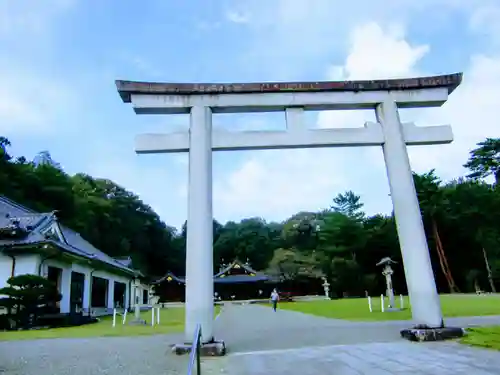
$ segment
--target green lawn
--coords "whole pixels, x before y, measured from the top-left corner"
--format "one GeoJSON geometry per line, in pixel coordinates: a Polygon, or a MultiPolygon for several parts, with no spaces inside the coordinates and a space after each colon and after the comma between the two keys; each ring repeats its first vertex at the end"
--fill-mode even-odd
{"type": "Polygon", "coordinates": [[[471,328],[467,330],[468,334],[460,340],[461,343],[474,346],[485,348],[495,349],[500,351],[500,326],[495,326],[491,327],[485,327],[471,328]]]}
{"type": "MultiPolygon", "coordinates": [[[[101,317],[98,323],[74,327],[23,331],[0,332],[0,341],[15,340],[31,340],[35,339],[68,338],[101,337],[126,336],[137,336],[163,334],[182,332],[184,328],[184,315],[185,309],[182,307],[160,308],[160,325],[151,326],[151,311],[145,311],[141,313],[141,317],[149,324],[144,326],[122,325],[121,316],[117,316],[116,322],[116,326],[112,328],[112,316],[101,317]]],[[[127,315],[127,322],[134,318],[133,312],[127,315]]],[[[220,310],[220,306],[214,306],[216,315],[220,310]]]]}
{"type": "MultiPolygon", "coordinates": [[[[405,309],[402,311],[382,313],[380,298],[372,298],[372,304],[373,312],[369,311],[367,298],[354,298],[334,300],[304,301],[285,303],[280,304],[279,308],[289,310],[301,312],[324,317],[357,321],[407,320],[411,318],[411,308],[407,296],[404,300],[404,305],[405,309]]],[[[465,295],[441,295],[441,303],[444,317],[474,316],[493,315],[500,315],[500,296],[496,295],[487,296],[465,295]]],[[[396,298],[396,307],[399,307],[399,298],[396,298]]]]}

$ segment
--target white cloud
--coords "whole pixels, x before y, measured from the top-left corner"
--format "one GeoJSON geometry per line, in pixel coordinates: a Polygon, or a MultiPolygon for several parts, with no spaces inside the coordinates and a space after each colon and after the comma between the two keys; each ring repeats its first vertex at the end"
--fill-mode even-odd
{"type": "Polygon", "coordinates": [[[38,54],[40,49],[47,47],[43,42],[52,39],[44,37],[49,35],[53,28],[53,22],[61,15],[72,8],[77,0],[48,0],[44,1],[28,0],[5,0],[0,2],[0,38],[3,42],[0,48],[0,80],[2,84],[0,88],[0,132],[4,135],[10,136],[27,135],[50,135],[56,131],[56,119],[66,111],[71,112],[76,102],[74,94],[56,75],[41,74],[37,62],[32,61],[27,57],[20,58],[9,49],[9,42],[17,47],[13,50],[31,51],[27,56],[36,56],[43,60],[38,54]]]}
{"type": "Polygon", "coordinates": [[[13,37],[18,38],[27,35],[35,35],[38,37],[49,29],[53,20],[63,12],[69,10],[76,2],[76,0],[46,0],[42,1],[36,0],[3,0],[0,4],[0,36],[7,37],[13,37]]]}
{"type": "Polygon", "coordinates": [[[496,2],[494,3],[484,4],[473,11],[469,21],[469,26],[472,31],[488,38],[495,43],[500,43],[500,5],[496,2]]]}
{"type": "MultiPolygon", "coordinates": [[[[353,29],[357,29],[361,25],[373,22],[383,25],[394,23],[406,25],[412,22],[412,31],[421,32],[428,36],[438,37],[440,32],[452,23],[460,22],[461,17],[468,18],[474,10],[494,4],[498,0],[478,0],[470,1],[448,0],[385,0],[381,1],[363,0],[352,1],[332,0],[256,0],[246,3],[246,10],[252,14],[252,20],[250,24],[254,37],[251,41],[244,42],[251,45],[243,64],[247,63],[250,70],[257,60],[269,62],[258,67],[260,72],[278,80],[293,80],[307,73],[314,80],[311,68],[318,69],[318,61],[328,57],[332,60],[339,58],[353,29]],[[280,65],[276,66],[278,60],[280,65]]],[[[233,0],[234,7],[241,6],[241,1],[233,0]]]]}
{"type": "Polygon", "coordinates": [[[305,150],[289,150],[288,152],[266,151],[255,153],[236,171],[232,173],[226,178],[216,181],[214,188],[215,203],[214,207],[217,217],[223,220],[234,218],[250,216],[260,216],[272,219],[281,219],[300,210],[321,209],[325,203],[324,198],[326,194],[339,188],[346,182],[342,179],[345,173],[337,174],[331,173],[339,170],[338,166],[342,156],[335,161],[330,163],[332,153],[316,150],[315,154],[305,150]]]}
{"type": "MultiPolygon", "coordinates": [[[[405,38],[403,29],[398,25],[392,25],[384,30],[376,22],[370,22],[353,30],[350,36],[350,44],[348,55],[343,65],[332,65],[327,72],[327,80],[353,80],[395,78],[417,76],[421,74],[414,68],[420,59],[429,52],[430,47],[426,45],[418,45],[412,46],[405,38]]],[[[360,127],[367,121],[375,121],[374,111],[327,111],[319,113],[318,120],[318,127],[322,128],[343,127],[360,127]]]]}
{"type": "Polygon", "coordinates": [[[233,10],[228,10],[225,15],[226,19],[230,22],[238,24],[245,24],[249,22],[249,15],[242,12],[237,11],[233,10]]]}
{"type": "MultiPolygon", "coordinates": [[[[362,194],[365,200],[371,200],[372,193],[377,194],[370,207],[378,212],[388,200],[387,185],[384,169],[372,169],[373,159],[381,160],[381,150],[372,148],[358,149],[343,149],[286,151],[256,154],[223,182],[216,186],[216,205],[222,205],[220,211],[223,217],[259,215],[275,219],[282,219],[300,210],[327,208],[335,194],[343,190],[352,189],[362,194]]],[[[392,76],[407,75],[411,72],[414,65],[428,50],[428,46],[413,46],[404,40],[402,30],[394,27],[385,32],[375,23],[368,23],[353,30],[350,38],[351,42],[350,52],[343,66],[335,66],[329,69],[329,79],[366,79],[392,76]]],[[[374,113],[368,111],[356,112],[352,111],[334,112],[321,112],[318,118],[318,127],[362,127],[365,121],[374,119],[374,113]]]]}
{"type": "Polygon", "coordinates": [[[439,175],[446,179],[450,179],[463,175],[466,171],[462,166],[468,158],[468,152],[479,142],[488,137],[498,137],[499,131],[498,120],[498,98],[500,98],[500,55],[494,56],[475,55],[471,57],[469,66],[465,72],[463,84],[451,95],[449,101],[441,108],[425,112],[421,119],[421,123],[434,124],[451,124],[454,132],[454,142],[447,146],[411,148],[410,153],[414,169],[421,172],[435,167],[439,175]]]}
{"type": "MultiPolygon", "coordinates": [[[[424,28],[437,29],[441,24],[431,19],[446,13],[441,10],[459,10],[466,15],[492,3],[488,0],[469,2],[450,0],[422,0],[418,2],[397,0],[347,2],[331,0],[257,0],[246,8],[225,15],[230,22],[246,22],[247,29],[255,31],[252,40],[242,39],[237,52],[251,44],[248,64],[269,67],[269,78],[290,79],[306,75],[315,80],[318,76],[318,69],[324,69],[326,79],[367,79],[436,74],[422,69],[421,60],[428,55],[439,58],[441,51],[432,51],[432,38],[417,41],[405,35],[403,27],[414,12],[428,16],[424,28]],[[331,63],[330,67],[319,66],[326,57],[331,63]]],[[[299,210],[311,210],[327,207],[336,193],[349,189],[361,194],[369,212],[390,211],[390,203],[381,150],[374,148],[340,149],[248,152],[236,167],[228,153],[228,169],[225,175],[216,175],[214,182],[214,208],[217,219],[224,221],[254,215],[272,219],[283,219],[299,210]]],[[[452,96],[444,108],[402,112],[403,119],[429,125],[452,123],[457,140],[450,146],[415,147],[410,150],[412,165],[420,172],[437,166],[439,174],[447,178],[462,174],[461,165],[467,159],[467,151],[486,136],[495,136],[497,99],[500,95],[500,57],[478,55],[472,58],[465,72],[464,83],[452,96]]],[[[179,225],[184,221],[186,212],[186,178],[177,178],[180,169],[187,176],[187,155],[176,156],[163,166],[150,166],[130,151],[130,158],[110,157],[103,153],[89,164],[88,173],[110,178],[139,194],[148,203],[170,224],[179,225]]],[[[7,93],[10,104],[6,106],[0,95],[0,116],[25,116],[23,123],[35,124],[42,116],[50,102],[33,105],[38,99],[29,89],[12,86],[7,93]]],[[[358,112],[346,111],[321,113],[315,125],[321,127],[357,127],[374,118],[373,111],[358,112]]],[[[245,122],[227,123],[233,129],[263,128],[266,122],[262,117],[245,122]]],[[[476,15],[470,26],[477,33],[489,11],[476,15]]],[[[210,30],[222,27],[222,23],[207,24],[199,23],[201,29],[210,30]]],[[[135,61],[137,68],[145,68],[143,59],[135,61]]],[[[494,27],[484,34],[493,39],[494,27]]],[[[246,70],[245,66],[238,66],[238,70],[246,70]]],[[[171,116],[165,120],[171,124],[171,116]]]]}
{"type": "Polygon", "coordinates": [[[0,80],[2,84],[0,88],[0,132],[4,135],[30,135],[35,136],[43,134],[49,135],[64,129],[57,129],[56,120],[62,113],[70,113],[76,102],[74,95],[65,85],[52,78],[35,75],[24,69],[19,69],[9,64],[0,64],[0,80]]]}
{"type": "Polygon", "coordinates": [[[154,66],[148,61],[138,56],[124,56],[124,60],[128,63],[132,65],[139,73],[148,77],[160,77],[165,74],[161,70],[154,66]]]}
{"type": "Polygon", "coordinates": [[[349,53],[343,66],[332,68],[342,73],[342,77],[332,77],[329,79],[377,79],[403,77],[408,75],[422,57],[429,52],[429,45],[412,46],[405,39],[404,31],[400,25],[392,25],[384,30],[376,22],[370,22],[359,27],[353,30],[350,37],[350,44],[349,53]]]}
{"type": "MultiPolygon", "coordinates": [[[[300,155],[286,151],[270,154],[255,154],[216,186],[216,196],[222,218],[242,216],[259,215],[270,218],[283,218],[299,210],[328,206],[334,195],[341,191],[351,189],[361,194],[369,212],[390,211],[391,207],[381,150],[373,147],[364,149],[302,150],[300,155]],[[300,159],[300,166],[295,162],[300,159]]],[[[497,112],[500,95],[500,58],[479,55],[471,58],[469,67],[465,70],[464,83],[451,96],[449,102],[441,109],[402,111],[403,121],[415,121],[420,125],[439,125],[449,123],[453,126],[455,137],[454,144],[443,146],[422,146],[408,148],[413,169],[421,173],[435,167],[439,175],[446,179],[454,178],[464,173],[462,166],[475,143],[487,137],[498,136],[497,112]]],[[[418,69],[418,63],[430,50],[429,45],[418,45],[407,41],[401,27],[392,26],[384,29],[374,22],[369,22],[353,29],[350,35],[349,53],[342,66],[334,65],[328,69],[329,79],[369,79],[399,77],[433,73],[418,69]]],[[[372,111],[323,112],[318,119],[318,127],[360,127],[365,121],[375,118],[372,111]]]]}

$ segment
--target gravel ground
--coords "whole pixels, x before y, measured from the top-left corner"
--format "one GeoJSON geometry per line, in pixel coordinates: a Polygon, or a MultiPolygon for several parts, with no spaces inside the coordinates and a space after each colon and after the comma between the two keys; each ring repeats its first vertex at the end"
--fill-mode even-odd
{"type": "MultiPolygon", "coordinates": [[[[275,313],[268,307],[253,305],[234,306],[228,305],[214,324],[217,337],[225,340],[228,347],[229,356],[219,359],[203,359],[203,373],[208,375],[226,373],[231,375],[269,373],[270,368],[275,374],[304,375],[309,372],[329,374],[328,368],[338,369],[343,366],[349,371],[352,364],[363,366],[359,358],[365,356],[373,358],[395,350],[399,347],[407,348],[404,358],[410,354],[414,345],[399,338],[399,329],[408,327],[410,322],[402,321],[364,323],[322,318],[290,311],[280,310],[275,313]]],[[[150,336],[108,338],[62,339],[0,342],[0,375],[95,375],[99,374],[120,375],[135,375],[186,374],[188,357],[171,355],[170,345],[182,341],[182,335],[158,335],[150,336]]],[[[500,324],[500,317],[450,318],[447,324],[461,326],[500,324]]],[[[424,358],[430,353],[447,358],[459,347],[452,347],[446,354],[422,345],[419,354],[424,358]]],[[[464,347],[464,352],[472,361],[476,353],[464,347]]],[[[486,368],[476,368],[474,374],[490,374],[486,368]]],[[[357,372],[336,372],[336,374],[353,373],[364,374],[357,368],[357,372]]],[[[395,372],[376,372],[376,374],[391,374],[395,372]]],[[[495,362],[496,369],[500,368],[500,363],[495,362]]],[[[486,356],[482,362],[487,363],[486,356]]]]}
{"type": "MultiPolygon", "coordinates": [[[[229,353],[308,347],[370,343],[396,342],[404,342],[400,337],[400,330],[412,326],[410,321],[360,322],[352,322],[336,319],[331,319],[285,310],[279,310],[275,313],[268,307],[256,305],[226,305],[223,312],[215,324],[216,337],[226,341],[229,353]]],[[[446,320],[447,325],[465,327],[479,325],[500,325],[500,317],[496,316],[482,317],[450,318],[446,320]]]]}
{"type": "Polygon", "coordinates": [[[60,339],[25,341],[12,341],[0,342],[0,375],[95,375],[99,374],[120,375],[135,375],[186,374],[187,368],[187,356],[174,356],[170,351],[170,345],[178,341],[178,335],[159,335],[151,336],[110,338],[60,339]]]}

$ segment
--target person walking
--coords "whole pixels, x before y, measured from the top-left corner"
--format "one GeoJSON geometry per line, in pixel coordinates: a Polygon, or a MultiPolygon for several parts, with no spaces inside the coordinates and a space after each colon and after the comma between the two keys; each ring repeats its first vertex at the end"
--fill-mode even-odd
{"type": "Polygon", "coordinates": [[[271,295],[272,308],[276,313],[277,307],[277,306],[279,299],[279,295],[275,288],[272,292],[271,295]]]}

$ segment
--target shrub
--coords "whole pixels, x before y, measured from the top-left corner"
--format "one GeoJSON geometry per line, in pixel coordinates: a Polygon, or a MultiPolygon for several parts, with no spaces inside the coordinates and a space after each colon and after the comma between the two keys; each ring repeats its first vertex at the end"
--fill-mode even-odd
{"type": "Polygon", "coordinates": [[[62,297],[53,283],[45,278],[37,275],[25,274],[12,277],[7,280],[8,287],[0,288],[0,295],[5,295],[6,297],[0,298],[0,307],[6,308],[8,312],[7,316],[15,322],[15,328],[26,328],[35,325],[38,317],[48,308],[55,305],[62,297]]]}

